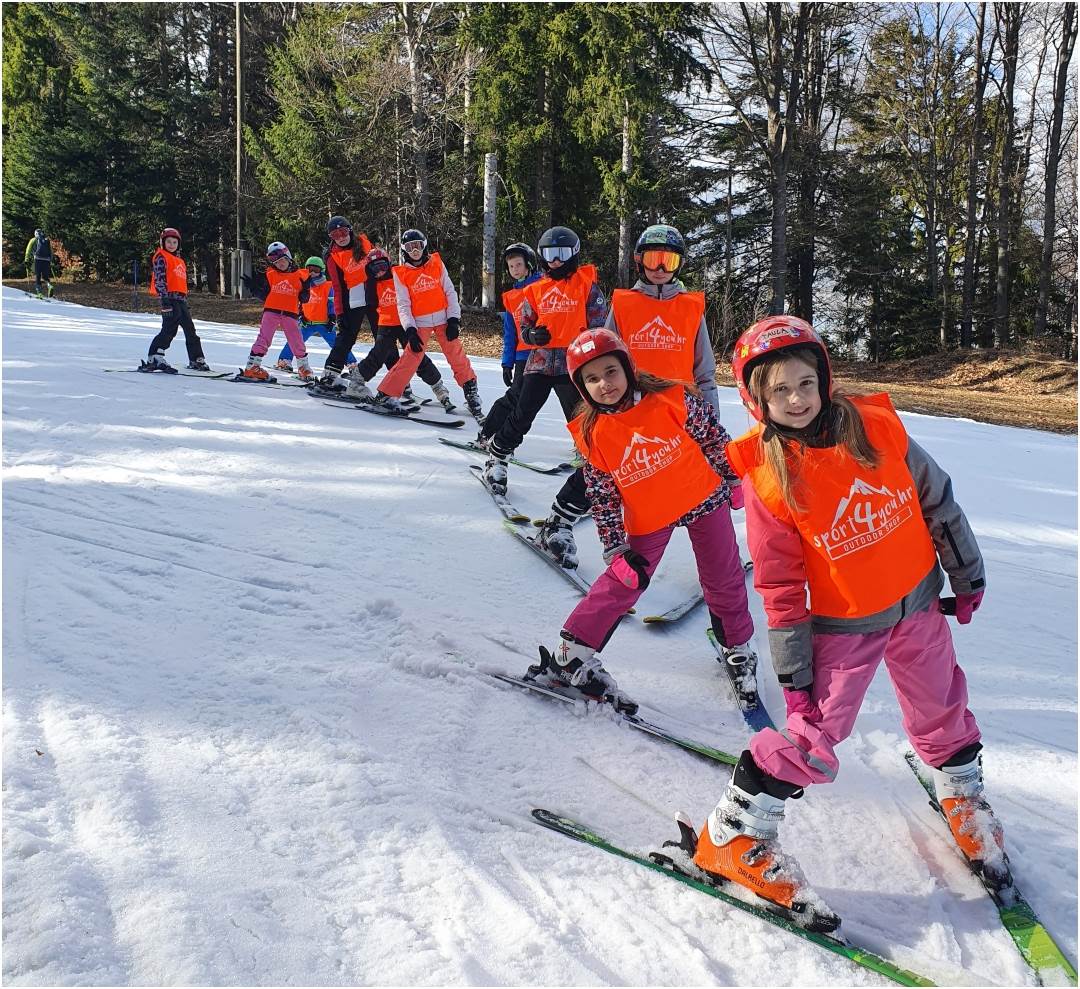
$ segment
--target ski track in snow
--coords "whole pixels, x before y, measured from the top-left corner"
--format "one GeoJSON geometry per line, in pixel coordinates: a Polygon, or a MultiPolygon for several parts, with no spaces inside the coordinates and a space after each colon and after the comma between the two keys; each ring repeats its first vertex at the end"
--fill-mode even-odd
{"type": "MultiPolygon", "coordinates": [[[[620,726],[602,712],[578,713],[487,681],[476,669],[521,670],[556,633],[578,599],[572,588],[515,544],[461,452],[437,443],[437,432],[325,406],[301,393],[178,376],[103,374],[102,367],[134,366],[157,328],[158,318],[35,301],[4,288],[4,981],[13,985],[174,984],[881,985],[881,978],[672,882],[536,827],[527,814],[534,805],[573,815],[644,853],[675,834],[673,812],[684,808],[699,824],[720,794],[727,771],[620,726]]],[[[1076,438],[907,414],[908,430],[947,468],[988,558],[988,597],[971,626],[953,629],[984,739],[988,794],[1003,821],[1019,885],[1067,952],[1076,959],[1076,438]]],[[[906,747],[891,686],[879,673],[842,757],[840,779],[791,804],[782,839],[853,938],[944,983],[1029,985],[1033,980],[901,758],[906,747]]],[[[627,618],[604,654],[626,691],[700,738],[737,753],[747,736],[705,638],[702,608],[674,627],[653,630],[627,618]]],[[[672,607],[695,589],[692,552],[678,535],[638,616],[672,607]]],[[[241,364],[256,328],[198,323],[212,367],[241,364]]],[[[570,443],[555,402],[548,405],[520,453],[536,460],[564,460],[570,443]]],[[[544,515],[562,480],[511,468],[511,499],[534,517],[544,515]]],[[[594,580],[603,564],[591,523],[577,527],[583,576],[594,580]]],[[[475,360],[485,406],[503,392],[496,361],[475,360]]],[[[720,389],[726,426],[736,436],[747,422],[733,389],[720,389]]],[[[777,684],[763,677],[764,698],[775,715],[783,706],[777,684]]],[[[765,623],[758,598],[750,594],[763,653],[765,623]]]]}

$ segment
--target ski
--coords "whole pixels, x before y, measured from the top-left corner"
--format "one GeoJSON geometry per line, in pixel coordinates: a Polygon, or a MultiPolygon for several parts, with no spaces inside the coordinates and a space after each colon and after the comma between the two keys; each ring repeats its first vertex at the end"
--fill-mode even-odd
{"type": "MultiPolygon", "coordinates": [[[[370,404],[370,399],[351,398],[341,393],[332,393],[316,387],[308,388],[308,394],[316,398],[321,398],[326,403],[339,404],[345,406],[357,406],[370,404]]],[[[407,403],[403,401],[403,405],[410,414],[421,411],[420,405],[407,403]]]]}
{"type": "MultiPolygon", "coordinates": [[[[556,475],[573,469],[570,464],[564,463],[549,465],[524,461],[511,456],[508,461],[517,466],[539,473],[549,475],[556,475]]],[[[440,437],[440,442],[461,450],[474,452],[486,456],[490,456],[490,452],[480,445],[473,441],[459,441],[440,437]]]]}
{"type": "Polygon", "coordinates": [[[673,879],[827,950],[848,959],[858,966],[883,976],[898,984],[906,986],[933,986],[935,983],[843,938],[811,931],[761,905],[744,901],[721,888],[702,881],[644,856],[620,847],[594,830],[570,818],[537,808],[532,811],[532,817],[543,827],[637,864],[673,879]]]}
{"type": "Polygon", "coordinates": [[[564,685],[500,673],[486,673],[488,677],[572,706],[583,703],[590,707],[604,707],[611,712],[614,719],[661,740],[706,759],[732,766],[737,765],[738,757],[702,742],[684,737],[637,714],[630,714],[617,711],[604,701],[599,701],[564,685]]]}
{"type": "Polygon", "coordinates": [[[746,723],[752,732],[775,727],[771,718],[761,702],[757,681],[756,669],[743,671],[741,675],[736,673],[725,659],[722,648],[713,629],[708,628],[706,634],[716,653],[719,663],[723,669],[735,700],[746,723]]]}
{"type": "MultiPolygon", "coordinates": [[[[647,624],[668,624],[676,622],[682,619],[704,601],[703,595],[699,590],[688,599],[659,614],[645,616],[642,620],[647,624]]],[[[742,564],[744,573],[751,572],[753,564],[749,561],[742,564]]]]}
{"type": "Polygon", "coordinates": [[[677,622],[688,614],[705,600],[700,591],[686,600],[662,613],[643,617],[643,622],[647,624],[660,624],[677,622]]]}
{"type": "Polygon", "coordinates": [[[263,380],[253,379],[245,377],[241,369],[238,373],[227,379],[230,381],[239,383],[275,385],[279,387],[294,388],[307,388],[309,383],[301,381],[297,378],[280,378],[274,375],[270,375],[267,379],[263,380]]]}
{"type": "MultiPolygon", "coordinates": [[[[1077,971],[1040,921],[1032,908],[1014,885],[1004,890],[996,890],[985,882],[981,876],[972,869],[966,858],[957,850],[961,858],[980,883],[997,908],[1002,925],[1014,941],[1019,952],[1035,974],[1040,985],[1052,986],[1077,985],[1077,971]]],[[[920,761],[913,751],[905,753],[905,761],[927,794],[931,808],[945,821],[945,815],[937,800],[932,782],[923,775],[920,761]]]]}
{"type": "Polygon", "coordinates": [[[324,400],[323,404],[332,407],[340,408],[347,407],[400,421],[410,421],[424,425],[442,428],[459,428],[464,425],[464,421],[441,418],[432,418],[419,413],[411,413],[399,414],[370,403],[358,403],[329,400],[324,400]]]}
{"type": "Polygon", "coordinates": [[[185,368],[173,368],[172,371],[163,371],[159,370],[151,371],[143,370],[139,368],[103,368],[102,370],[110,373],[173,374],[211,379],[216,379],[228,377],[232,372],[204,372],[196,371],[185,368]]]}
{"type": "Polygon", "coordinates": [[[529,516],[517,510],[505,495],[493,491],[482,475],[482,468],[478,465],[469,465],[469,471],[483,486],[507,520],[514,523],[524,523],[530,520],[529,516]]]}
{"type": "MultiPolygon", "coordinates": [[[[577,571],[563,567],[537,544],[534,537],[527,536],[523,531],[507,519],[504,523],[504,527],[520,541],[524,543],[562,576],[583,595],[588,593],[590,585],[577,571]]],[[[521,521],[528,521],[527,517],[521,521]]]]}

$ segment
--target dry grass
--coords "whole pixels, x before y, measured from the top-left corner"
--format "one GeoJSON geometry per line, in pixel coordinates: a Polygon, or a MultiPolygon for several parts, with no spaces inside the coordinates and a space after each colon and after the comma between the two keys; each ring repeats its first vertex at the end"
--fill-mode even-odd
{"type": "MultiPolygon", "coordinates": [[[[990,423],[1068,433],[1077,433],[1077,367],[1075,363],[1020,355],[1014,352],[944,353],[924,358],[878,364],[863,362],[836,362],[834,370],[838,381],[850,392],[888,391],[898,409],[930,414],[962,417],[990,423]]],[[[154,301],[142,288],[136,301],[129,286],[94,283],[58,283],[57,296],[80,304],[124,311],[156,311],[154,301]]],[[[262,311],[259,302],[225,299],[204,293],[194,293],[188,298],[194,318],[257,326],[262,311]]],[[[469,310],[463,320],[462,338],[469,353],[491,357],[501,356],[501,321],[491,313],[469,310]]],[[[718,364],[718,382],[731,383],[730,366],[718,364]]],[[[26,288],[24,281],[4,281],[9,287],[26,288]]]]}

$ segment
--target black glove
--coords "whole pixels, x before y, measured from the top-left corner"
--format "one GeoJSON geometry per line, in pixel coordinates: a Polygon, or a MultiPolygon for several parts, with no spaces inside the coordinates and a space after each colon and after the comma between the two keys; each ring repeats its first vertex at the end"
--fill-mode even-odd
{"type": "Polygon", "coordinates": [[[448,341],[452,341],[458,338],[460,331],[460,320],[456,317],[450,317],[447,321],[445,334],[448,341]]]}
{"type": "Polygon", "coordinates": [[[508,388],[512,386],[513,380],[513,367],[504,365],[502,367],[502,376],[504,384],[508,388]]]}
{"type": "Polygon", "coordinates": [[[522,330],[522,336],[525,342],[531,345],[542,347],[548,344],[551,339],[551,335],[547,327],[541,324],[535,326],[527,327],[522,330]]]}
{"type": "Polygon", "coordinates": [[[405,342],[415,354],[423,352],[423,344],[415,327],[409,326],[405,332],[405,342]]]}

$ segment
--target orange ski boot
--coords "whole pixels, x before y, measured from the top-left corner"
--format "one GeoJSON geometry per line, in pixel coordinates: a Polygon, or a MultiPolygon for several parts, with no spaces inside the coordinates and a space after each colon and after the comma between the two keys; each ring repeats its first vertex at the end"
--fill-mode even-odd
{"type": "Polygon", "coordinates": [[[692,862],[712,879],[733,883],[746,889],[777,907],[795,923],[807,929],[821,933],[832,933],[840,926],[840,918],[827,907],[807,884],[796,862],[781,850],[778,839],[778,827],[784,816],[785,797],[801,793],[796,787],[766,776],[754,764],[748,751],[744,753],[723,796],[709,816],[698,837],[692,862]],[[775,791],[785,793],[784,798],[765,791],[763,783],[775,791]]]}
{"type": "Polygon", "coordinates": [[[266,370],[261,367],[262,356],[251,354],[249,357],[247,366],[242,373],[243,378],[255,381],[267,381],[270,376],[266,370]]]}
{"type": "Polygon", "coordinates": [[[972,869],[992,889],[999,891],[1012,886],[1012,876],[1004,846],[1003,829],[983,795],[983,780],[979,747],[972,746],[956,754],[949,763],[937,769],[931,768],[938,804],[957,844],[972,869]]]}

